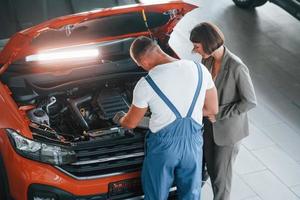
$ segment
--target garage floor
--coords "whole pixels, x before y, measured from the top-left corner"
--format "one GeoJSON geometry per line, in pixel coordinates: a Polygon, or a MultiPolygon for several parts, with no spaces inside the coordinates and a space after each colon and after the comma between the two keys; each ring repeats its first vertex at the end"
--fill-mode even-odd
{"type": "MultiPolygon", "coordinates": [[[[216,23],[224,32],[226,39],[226,46],[240,57],[249,67],[258,98],[259,106],[250,112],[251,128],[251,134],[243,143],[235,165],[235,174],[233,182],[232,200],[300,200],[300,194],[300,22],[280,8],[273,4],[269,3],[252,11],[247,11],[236,8],[230,0],[194,0],[200,7],[184,18],[176,28],[170,42],[171,46],[176,49],[177,53],[184,58],[200,59],[199,57],[190,53],[191,47],[188,41],[189,32],[194,25],[202,21],[210,21],[216,23]]],[[[210,184],[205,184],[203,192],[203,200],[212,200],[212,193],[210,184]]]]}

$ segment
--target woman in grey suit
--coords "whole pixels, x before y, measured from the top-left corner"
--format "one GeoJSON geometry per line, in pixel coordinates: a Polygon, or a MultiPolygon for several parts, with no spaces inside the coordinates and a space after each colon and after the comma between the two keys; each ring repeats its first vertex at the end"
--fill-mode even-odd
{"type": "Polygon", "coordinates": [[[224,45],[224,36],[217,26],[210,23],[205,22],[198,25],[191,30],[190,40],[194,46],[193,51],[202,55],[202,62],[210,71],[216,87],[218,91],[219,108],[219,112],[216,116],[208,115],[204,111],[203,115],[207,117],[203,120],[204,124],[204,157],[208,173],[211,179],[214,196],[214,200],[230,200],[230,194],[233,169],[232,171],[233,164],[238,153],[241,140],[249,135],[249,128],[247,114],[248,111],[256,106],[256,98],[253,86],[247,66],[235,55],[228,50],[224,45]]]}

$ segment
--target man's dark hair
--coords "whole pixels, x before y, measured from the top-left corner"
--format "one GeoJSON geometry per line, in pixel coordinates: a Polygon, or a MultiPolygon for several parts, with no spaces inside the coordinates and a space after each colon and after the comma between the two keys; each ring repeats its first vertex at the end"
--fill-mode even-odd
{"type": "Polygon", "coordinates": [[[135,60],[139,60],[142,55],[148,50],[158,45],[155,42],[155,41],[148,37],[144,36],[139,36],[141,37],[136,38],[131,45],[130,49],[130,53],[131,57],[135,59],[135,60]]]}
{"type": "Polygon", "coordinates": [[[194,43],[201,43],[202,46],[205,53],[209,55],[217,49],[224,44],[224,36],[220,29],[216,26],[213,24],[206,22],[204,22],[197,25],[197,26],[192,29],[190,36],[190,41],[194,43]]]}

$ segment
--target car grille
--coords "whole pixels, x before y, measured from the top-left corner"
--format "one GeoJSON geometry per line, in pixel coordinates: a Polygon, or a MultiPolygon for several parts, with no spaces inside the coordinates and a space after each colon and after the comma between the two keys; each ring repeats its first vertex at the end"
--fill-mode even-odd
{"type": "Polygon", "coordinates": [[[112,135],[105,139],[97,139],[90,141],[80,142],[75,144],[74,150],[78,159],[76,163],[69,164],[67,165],[57,166],[57,168],[71,176],[78,179],[89,179],[103,177],[136,171],[139,171],[141,168],[144,156],[144,133],[135,133],[135,136],[114,136],[112,135]]]}

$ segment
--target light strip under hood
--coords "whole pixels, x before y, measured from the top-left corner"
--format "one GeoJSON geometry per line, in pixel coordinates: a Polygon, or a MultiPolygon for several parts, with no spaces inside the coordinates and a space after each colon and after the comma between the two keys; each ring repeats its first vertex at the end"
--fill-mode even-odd
{"type": "Polygon", "coordinates": [[[83,59],[94,58],[99,56],[99,50],[97,49],[83,49],[79,50],[68,50],[53,52],[55,51],[49,52],[40,53],[32,55],[26,57],[26,62],[37,61],[49,61],[68,60],[74,60],[83,59]]]}

